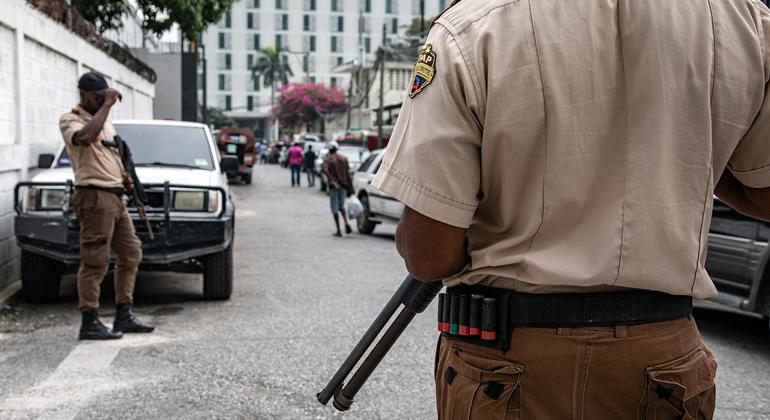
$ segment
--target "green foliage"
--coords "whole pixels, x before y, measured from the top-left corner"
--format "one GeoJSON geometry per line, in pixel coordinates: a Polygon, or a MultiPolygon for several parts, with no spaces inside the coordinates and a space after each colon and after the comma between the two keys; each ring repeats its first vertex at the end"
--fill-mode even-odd
{"type": "Polygon", "coordinates": [[[231,7],[235,0],[137,0],[142,15],[144,28],[159,36],[165,31],[171,28],[173,24],[177,23],[187,40],[196,41],[209,24],[217,22],[227,10],[231,7]]]}
{"type": "MultiPolygon", "coordinates": [[[[144,29],[158,36],[171,28],[174,23],[178,24],[185,37],[189,40],[195,41],[205,29],[209,25],[218,21],[227,10],[231,7],[235,0],[137,0],[138,12],[144,29]]],[[[95,24],[100,32],[121,27],[121,17],[129,11],[125,0],[73,0],[72,5],[88,20],[95,24]]]]}
{"type": "Polygon", "coordinates": [[[415,18],[410,24],[405,33],[405,37],[398,42],[394,43],[388,48],[386,57],[388,60],[405,61],[409,62],[416,61],[419,51],[423,46],[429,29],[431,25],[432,19],[428,19],[423,22],[425,32],[420,32],[420,18],[415,18]]]}
{"type": "Polygon", "coordinates": [[[288,79],[293,73],[288,63],[282,59],[283,49],[276,48],[271,45],[259,51],[257,61],[252,68],[252,78],[262,77],[263,87],[274,87],[276,80],[284,84],[288,83],[288,79]]]}
{"type": "Polygon", "coordinates": [[[120,29],[122,25],[121,17],[129,11],[124,0],[72,0],[72,6],[87,20],[94,23],[99,33],[112,29],[120,29]]]}
{"type": "Polygon", "coordinates": [[[210,124],[216,129],[217,128],[227,127],[230,128],[237,128],[237,124],[235,120],[231,117],[227,115],[219,108],[213,107],[209,107],[208,110],[210,124]]]}

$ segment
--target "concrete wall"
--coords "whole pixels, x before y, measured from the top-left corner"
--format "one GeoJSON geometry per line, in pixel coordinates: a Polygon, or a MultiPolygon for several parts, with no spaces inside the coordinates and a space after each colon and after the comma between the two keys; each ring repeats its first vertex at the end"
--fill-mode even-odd
{"type": "Polygon", "coordinates": [[[78,103],[77,80],[80,75],[91,69],[101,72],[109,78],[111,84],[121,90],[125,101],[115,107],[113,118],[153,118],[152,102],[155,92],[152,84],[54,21],[26,5],[25,0],[3,0],[0,10],[0,289],[17,279],[19,271],[19,252],[13,237],[13,188],[17,182],[28,179],[36,166],[37,154],[56,151],[62,142],[58,126],[59,117],[78,103]]]}

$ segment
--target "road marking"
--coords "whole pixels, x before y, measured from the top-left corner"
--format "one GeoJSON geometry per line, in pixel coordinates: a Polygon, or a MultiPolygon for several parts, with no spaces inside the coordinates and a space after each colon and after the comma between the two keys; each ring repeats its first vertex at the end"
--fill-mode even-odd
{"type": "Polygon", "coordinates": [[[110,369],[110,365],[122,349],[152,345],[168,341],[169,338],[156,334],[130,334],[119,340],[80,342],[45,380],[25,390],[22,394],[8,397],[0,403],[0,413],[4,415],[27,417],[33,415],[39,418],[62,420],[71,420],[77,416],[81,408],[91,400],[106,393],[133,387],[147,378],[132,378],[118,377],[110,369]]]}

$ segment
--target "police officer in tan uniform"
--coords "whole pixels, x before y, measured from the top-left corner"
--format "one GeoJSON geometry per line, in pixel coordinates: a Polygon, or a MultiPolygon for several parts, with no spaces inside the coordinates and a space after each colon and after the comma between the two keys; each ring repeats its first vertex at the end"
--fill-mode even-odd
{"type": "Polygon", "coordinates": [[[396,234],[397,247],[412,275],[424,281],[442,279],[450,292],[485,296],[497,303],[498,329],[486,338],[444,331],[440,339],[435,376],[439,419],[555,419],[712,418],[715,404],[716,361],[703,342],[691,314],[692,297],[706,299],[717,293],[704,265],[714,193],[737,211],[770,221],[770,10],[757,0],[488,0],[458,1],[435,21],[415,69],[414,78],[374,185],[402,201],[407,206],[396,234]]]}
{"type": "Polygon", "coordinates": [[[120,339],[124,332],[152,332],[155,328],[143,323],[135,317],[131,310],[136,273],[142,258],[141,243],[136,235],[132,221],[122,197],[125,191],[133,186],[123,167],[117,148],[111,147],[102,142],[112,140],[117,134],[109,118],[110,108],[121,99],[120,93],[108,87],[105,77],[95,72],[89,72],[82,76],[78,84],[80,92],[80,104],[60,118],[60,127],[73,168],[76,189],[71,198],[71,205],[80,223],[80,253],[81,261],[77,281],[80,309],[82,313],[80,339],[120,339]],[[114,269],[116,300],[116,313],[112,331],[100,322],[98,315],[100,285],[109,268],[111,250],[116,260],[114,269]]]}

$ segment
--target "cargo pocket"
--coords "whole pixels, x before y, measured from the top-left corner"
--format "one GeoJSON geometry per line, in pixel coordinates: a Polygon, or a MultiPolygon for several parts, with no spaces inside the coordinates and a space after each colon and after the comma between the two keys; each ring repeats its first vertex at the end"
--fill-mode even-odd
{"type": "Polygon", "coordinates": [[[646,387],[641,400],[637,418],[647,420],[688,419],[712,419],[714,410],[716,393],[714,380],[716,371],[716,362],[711,353],[703,345],[686,356],[664,364],[650,367],[646,369],[646,387]]]}
{"type": "Polygon", "coordinates": [[[511,420],[519,419],[520,405],[520,394],[519,387],[523,366],[506,360],[497,359],[489,355],[453,346],[450,350],[448,360],[442,372],[438,372],[441,377],[437,379],[439,420],[502,419],[511,420]]]}
{"type": "Polygon", "coordinates": [[[109,256],[110,251],[107,237],[102,235],[97,235],[95,236],[81,236],[80,245],[80,254],[82,263],[87,266],[93,268],[100,268],[109,264],[109,256]]]}

